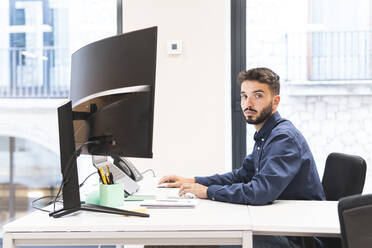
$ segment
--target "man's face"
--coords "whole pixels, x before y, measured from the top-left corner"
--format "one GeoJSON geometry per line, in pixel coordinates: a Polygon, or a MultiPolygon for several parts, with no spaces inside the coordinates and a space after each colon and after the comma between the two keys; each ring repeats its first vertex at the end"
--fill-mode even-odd
{"type": "Polygon", "coordinates": [[[260,128],[269,117],[275,112],[279,102],[280,98],[279,96],[273,96],[270,90],[269,85],[255,81],[245,80],[241,85],[241,107],[244,115],[246,119],[247,123],[256,125],[260,128]]]}

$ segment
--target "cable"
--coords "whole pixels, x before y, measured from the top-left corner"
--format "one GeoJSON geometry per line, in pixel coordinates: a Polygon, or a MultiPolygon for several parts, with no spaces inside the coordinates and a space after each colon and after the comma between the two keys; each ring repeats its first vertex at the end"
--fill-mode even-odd
{"type": "MultiPolygon", "coordinates": [[[[68,168],[69,169],[71,164],[76,161],[78,153],[79,155],[81,151],[81,149],[85,144],[84,142],[84,144],[80,146],[70,158],[66,167],[65,168],[65,169],[62,173],[63,178],[65,174],[64,172],[68,172],[68,168]]],[[[55,205],[57,198],[58,198],[61,191],[64,185],[67,181],[68,176],[67,178],[66,176],[65,180],[62,180],[58,191],[56,196],[55,197],[53,204],[53,213],[55,210],[55,205]]]]}
{"type": "MultiPolygon", "coordinates": [[[[36,199],[31,202],[31,204],[32,208],[42,211],[47,212],[49,213],[50,211],[42,209],[43,208],[38,207],[37,208],[34,204],[39,201],[46,198],[53,198],[56,196],[52,195],[48,195],[50,196],[44,196],[36,199]]],[[[41,207],[45,207],[53,203],[55,201],[53,200],[51,201],[50,201],[45,204],[41,207]]],[[[62,201],[57,201],[60,202],[62,201]]]]}
{"type": "Polygon", "coordinates": [[[99,172],[94,172],[92,173],[85,178],[83,182],[79,185],[79,188],[82,187],[87,180],[87,179],[93,175],[98,173],[99,172]]]}
{"type": "MultiPolygon", "coordinates": [[[[87,141],[78,148],[75,152],[70,158],[68,162],[66,167],[65,168],[63,172],[62,170],[62,176],[65,177],[65,180],[62,180],[58,191],[53,202],[53,211],[55,211],[55,204],[60,194],[62,189],[67,182],[67,178],[68,178],[70,172],[69,170],[72,164],[76,161],[78,156],[79,156],[82,151],[82,149],[85,145],[92,144],[97,144],[102,143],[98,140],[94,140],[96,141],[87,141]],[[66,177],[64,176],[65,174],[66,176],[66,177]]],[[[79,134],[83,127],[86,127],[86,123],[92,116],[92,115],[87,119],[86,119],[84,123],[75,131],[74,132],[75,137],[78,133],[79,134]]],[[[96,169],[97,169],[96,165],[94,164],[93,164],[96,169]]],[[[94,114],[97,114],[97,112],[94,112],[94,114]]]]}
{"type": "Polygon", "coordinates": [[[81,152],[83,147],[89,144],[96,144],[101,142],[97,141],[88,141],[81,145],[70,158],[67,164],[67,165],[62,173],[63,177],[65,177],[65,181],[64,179],[61,183],[53,204],[53,211],[55,211],[55,204],[60,193],[65,183],[67,183],[67,179],[69,174],[66,174],[70,172],[69,170],[71,166],[77,159],[81,152]],[[65,175],[67,176],[64,176],[65,175]]]}
{"type": "Polygon", "coordinates": [[[144,174],[150,171],[152,172],[153,177],[156,177],[156,175],[153,169],[148,169],[140,173],[143,174],[144,174]]]}

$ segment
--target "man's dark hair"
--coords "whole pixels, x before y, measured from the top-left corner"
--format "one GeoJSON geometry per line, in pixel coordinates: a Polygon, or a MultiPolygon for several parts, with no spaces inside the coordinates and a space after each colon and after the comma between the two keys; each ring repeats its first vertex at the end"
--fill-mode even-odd
{"type": "Polygon", "coordinates": [[[271,70],[267,68],[261,67],[263,68],[254,68],[247,71],[242,71],[239,73],[237,81],[238,81],[239,85],[241,85],[244,81],[248,80],[252,81],[254,80],[259,82],[262,83],[268,84],[272,93],[275,95],[279,95],[280,93],[280,78],[276,73],[271,70]]]}

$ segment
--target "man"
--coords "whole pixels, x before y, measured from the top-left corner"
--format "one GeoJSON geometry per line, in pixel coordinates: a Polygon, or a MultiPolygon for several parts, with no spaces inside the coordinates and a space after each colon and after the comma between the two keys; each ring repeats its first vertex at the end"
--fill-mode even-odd
{"type": "Polygon", "coordinates": [[[194,194],[198,197],[227,202],[243,204],[260,205],[267,204],[277,199],[296,200],[321,200],[325,198],[312,154],[306,140],[290,121],[282,118],[277,111],[280,100],[280,87],[279,76],[268,68],[257,68],[242,72],[238,75],[238,81],[241,86],[241,107],[248,124],[253,124],[256,130],[254,137],[255,143],[253,152],[244,159],[242,167],[229,173],[207,177],[186,178],[179,176],[165,176],[158,183],[168,183],[167,187],[180,187],[179,195],[189,192],[194,194]]]}
{"type": "MultiPolygon", "coordinates": [[[[175,175],[163,177],[158,183],[168,183],[166,187],[180,187],[179,195],[190,192],[201,198],[208,198],[212,200],[241,204],[262,205],[270,203],[278,199],[293,200],[321,200],[325,199],[323,190],[311,151],[304,137],[294,126],[291,122],[281,117],[277,110],[280,100],[280,87],[279,76],[268,68],[256,68],[240,72],[238,79],[241,89],[241,108],[248,124],[253,124],[256,130],[254,137],[255,145],[252,153],[245,158],[241,168],[225,174],[206,177],[187,178],[175,175]]],[[[298,247],[290,239],[283,241],[282,239],[266,242],[267,248],[273,243],[281,243],[285,246],[291,246],[298,247]]],[[[256,237],[255,246],[266,247],[257,245],[260,237],[256,237]]]]}

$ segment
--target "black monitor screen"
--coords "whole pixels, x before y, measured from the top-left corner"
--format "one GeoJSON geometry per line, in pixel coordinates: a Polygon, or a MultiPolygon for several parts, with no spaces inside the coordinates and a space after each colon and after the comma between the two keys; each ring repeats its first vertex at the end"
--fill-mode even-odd
{"type": "MultiPolygon", "coordinates": [[[[78,181],[76,159],[80,152],[94,155],[135,157],[152,158],[153,119],[154,111],[155,79],[157,40],[157,26],[112,37],[92,43],[80,49],[72,55],[71,89],[70,94],[71,101],[59,107],[58,112],[60,151],[61,161],[63,202],[64,208],[50,213],[50,216],[59,217],[79,210],[100,211],[121,214],[128,214],[127,212],[112,210],[82,207],[80,201],[79,186],[78,181]]],[[[130,213],[138,216],[140,213],[130,213]]]]}
{"type": "Polygon", "coordinates": [[[152,157],[152,146],[154,99],[156,63],[157,33],[157,27],[150,28],[119,35],[92,43],[76,51],[72,56],[71,85],[70,96],[74,112],[90,113],[88,118],[74,119],[74,128],[75,144],[77,148],[88,141],[99,140],[100,144],[88,145],[81,152],[94,155],[115,155],[129,157],[143,157],[148,158],[152,157]]]}
{"type": "Polygon", "coordinates": [[[70,97],[73,107],[80,103],[87,97],[110,90],[126,87],[145,85],[155,86],[155,81],[156,59],[157,37],[157,27],[150,28],[131,32],[104,39],[87,45],[73,53],[71,61],[71,84],[70,97]]]}

